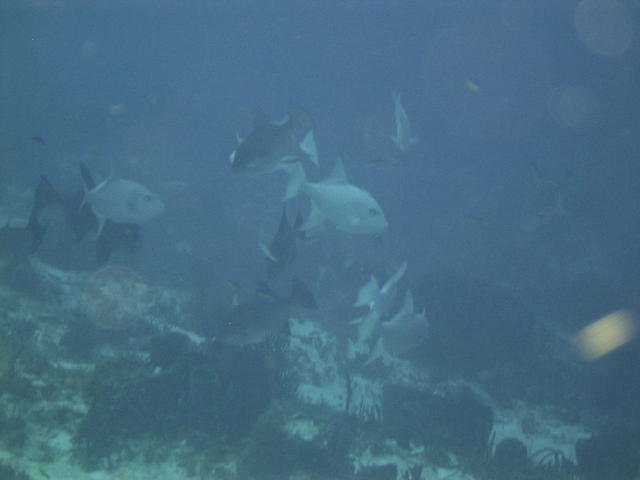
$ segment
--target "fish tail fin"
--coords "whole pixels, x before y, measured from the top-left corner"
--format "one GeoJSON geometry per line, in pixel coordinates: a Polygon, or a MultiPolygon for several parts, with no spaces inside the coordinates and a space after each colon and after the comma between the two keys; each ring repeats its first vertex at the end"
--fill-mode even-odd
{"type": "Polygon", "coordinates": [[[34,196],[34,205],[31,213],[36,215],[43,208],[49,205],[56,203],[62,204],[62,200],[60,194],[55,189],[48,179],[44,176],[41,176],[40,181],[36,189],[34,196]]]}
{"type": "Polygon", "coordinates": [[[314,123],[311,115],[307,112],[301,107],[297,105],[290,105],[288,111],[289,121],[295,125],[305,130],[312,130],[314,127],[314,123]]]}
{"type": "Polygon", "coordinates": [[[36,209],[34,208],[31,213],[27,225],[26,230],[30,232],[32,236],[31,239],[31,246],[30,253],[32,254],[36,252],[40,246],[44,237],[47,227],[47,226],[42,224],[38,222],[37,213],[36,209]]]}
{"type": "Polygon", "coordinates": [[[80,171],[81,177],[83,181],[83,195],[82,200],[78,208],[78,212],[82,212],[83,209],[87,203],[87,193],[95,187],[95,183],[91,174],[88,168],[84,162],[80,162],[80,171]]]}
{"type": "Polygon", "coordinates": [[[286,172],[289,174],[289,180],[287,184],[284,200],[288,200],[296,197],[303,190],[306,183],[307,183],[306,176],[304,169],[299,163],[295,163],[285,167],[286,172]]]}
{"type": "Polygon", "coordinates": [[[312,293],[306,285],[298,278],[294,276],[293,280],[291,294],[289,299],[291,304],[300,307],[313,310],[317,310],[318,308],[316,301],[312,293]]]}

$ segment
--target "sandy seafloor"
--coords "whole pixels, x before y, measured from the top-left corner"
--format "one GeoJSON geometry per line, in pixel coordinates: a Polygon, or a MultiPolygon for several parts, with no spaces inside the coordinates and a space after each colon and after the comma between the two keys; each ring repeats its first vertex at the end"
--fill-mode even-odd
{"type": "MultiPolygon", "coordinates": [[[[3,329],[11,330],[21,322],[31,322],[36,328],[13,367],[13,374],[33,392],[27,401],[4,389],[0,396],[0,404],[7,425],[0,438],[0,460],[23,471],[34,479],[86,480],[90,479],[153,480],[195,478],[259,480],[276,478],[301,479],[338,478],[316,474],[311,466],[280,477],[239,474],[237,460],[231,454],[212,469],[189,474],[179,461],[186,447],[179,441],[163,446],[162,460],[149,461],[136,454],[136,447],[153,448],[161,439],[132,439],[131,455],[109,469],[101,468],[87,473],[74,459],[74,430],[89,408],[82,394],[82,381],[96,366],[91,362],[70,361],[59,341],[66,328],[65,319],[71,312],[87,311],[87,285],[91,280],[89,274],[59,270],[33,259],[30,269],[47,293],[37,297],[20,293],[5,284],[0,291],[0,306],[3,329]],[[25,420],[26,436],[17,449],[11,435],[9,419],[25,420]]],[[[554,405],[531,405],[515,399],[507,404],[497,402],[479,385],[459,380],[433,382],[426,373],[418,370],[406,361],[385,356],[386,378],[373,378],[361,373],[350,378],[350,405],[346,406],[347,386],[340,366],[336,339],[316,322],[303,318],[292,318],[289,360],[298,374],[299,384],[282,426],[292,440],[301,444],[319,442],[327,418],[346,414],[357,422],[377,422],[382,414],[382,389],[387,384],[406,386],[439,395],[443,392],[463,388],[471,392],[494,412],[493,445],[508,437],[520,439],[531,453],[544,449],[552,449],[575,461],[574,446],[577,439],[588,437],[590,432],[585,426],[562,422],[554,405]],[[535,431],[522,432],[524,417],[536,419],[535,431]],[[323,415],[317,416],[317,406],[322,407],[323,415]]],[[[352,472],[340,478],[391,478],[387,476],[365,476],[367,469],[394,466],[396,479],[456,480],[477,478],[463,466],[464,460],[449,452],[446,466],[430,464],[424,445],[413,444],[403,449],[394,438],[383,438],[374,448],[365,441],[352,442],[348,454],[352,472]]],[[[183,335],[197,348],[206,343],[204,338],[171,323],[171,318],[178,318],[187,295],[176,290],[140,285],[125,295],[122,285],[102,284],[100,294],[105,296],[93,302],[99,305],[113,295],[156,329],[173,331],[183,335]]],[[[115,356],[117,352],[106,349],[100,354],[104,357],[115,356]]],[[[0,372],[9,375],[6,365],[0,372]]],[[[3,346],[6,362],[7,344],[3,346]]]]}

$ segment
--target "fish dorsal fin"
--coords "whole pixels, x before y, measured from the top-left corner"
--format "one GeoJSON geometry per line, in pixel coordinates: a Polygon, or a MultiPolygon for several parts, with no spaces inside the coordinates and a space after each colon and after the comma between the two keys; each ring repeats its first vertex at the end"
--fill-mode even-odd
{"type": "Polygon", "coordinates": [[[284,234],[286,232],[290,232],[292,229],[288,221],[288,219],[286,213],[286,207],[283,207],[281,216],[280,221],[276,235],[280,234],[284,234]]]}
{"type": "Polygon", "coordinates": [[[341,158],[337,158],[334,168],[331,174],[325,181],[325,183],[344,184],[349,184],[344,168],[343,163],[341,158]]]}
{"type": "Polygon", "coordinates": [[[252,125],[253,129],[259,128],[270,123],[270,117],[265,113],[263,109],[259,107],[255,107],[252,112],[252,125]]]}
{"type": "Polygon", "coordinates": [[[318,153],[314,135],[313,130],[309,130],[303,139],[299,146],[303,153],[308,156],[311,161],[316,165],[320,164],[319,163],[318,158],[318,153]]]}
{"type": "Polygon", "coordinates": [[[384,293],[388,292],[391,289],[397,284],[404,274],[406,270],[407,266],[406,260],[398,269],[384,284],[381,290],[384,293]]]}
{"type": "Polygon", "coordinates": [[[396,321],[401,318],[407,315],[411,315],[414,311],[414,306],[412,293],[409,291],[407,291],[405,297],[403,305],[394,317],[392,321],[396,321]]]}

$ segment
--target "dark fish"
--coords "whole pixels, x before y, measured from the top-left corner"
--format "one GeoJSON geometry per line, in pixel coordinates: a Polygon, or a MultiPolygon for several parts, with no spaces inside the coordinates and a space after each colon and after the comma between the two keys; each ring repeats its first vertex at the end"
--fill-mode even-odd
{"type": "Polygon", "coordinates": [[[281,298],[265,285],[260,286],[256,292],[249,299],[234,306],[224,319],[218,330],[215,340],[226,344],[238,346],[249,346],[263,343],[276,336],[288,333],[290,312],[292,308],[317,309],[317,305],[312,294],[302,282],[294,278],[291,294],[286,298],[281,298]]]}
{"type": "Polygon", "coordinates": [[[264,252],[267,259],[266,269],[268,278],[272,279],[287,268],[294,261],[296,254],[296,240],[305,238],[304,232],[301,231],[303,220],[302,215],[298,212],[292,226],[289,222],[286,213],[286,208],[283,209],[278,229],[270,242],[266,245],[259,243],[260,248],[264,252]]]}
{"type": "MultiPolygon", "coordinates": [[[[82,240],[89,232],[98,230],[98,221],[89,204],[83,204],[84,191],[80,190],[71,194],[63,195],[56,191],[53,186],[46,177],[42,176],[35,194],[35,200],[34,215],[39,215],[42,210],[51,205],[57,205],[61,207],[64,213],[67,223],[73,231],[76,240],[82,240]]],[[[116,250],[124,250],[133,251],[140,247],[139,225],[113,222],[107,219],[96,241],[96,259],[99,264],[105,263],[109,259],[112,252],[116,250]]],[[[81,169],[81,175],[87,188],[95,188],[95,183],[88,169],[81,169]]]]}
{"type": "Polygon", "coordinates": [[[279,122],[270,121],[262,112],[257,112],[254,116],[253,129],[244,140],[239,140],[237,148],[229,155],[233,173],[246,173],[259,174],[270,173],[283,168],[292,163],[308,158],[314,163],[318,163],[317,151],[313,131],[313,124],[308,114],[298,107],[291,107],[288,114],[283,121],[279,122]]]}
{"type": "Polygon", "coordinates": [[[27,259],[31,254],[35,253],[41,244],[46,230],[46,225],[39,224],[36,205],[33,206],[27,225],[23,227],[11,227],[8,221],[4,227],[0,228],[0,271],[5,271],[10,270],[27,259]]]}
{"type": "Polygon", "coordinates": [[[37,143],[41,145],[45,145],[46,143],[42,137],[38,136],[32,136],[31,139],[34,143],[37,143]]]}

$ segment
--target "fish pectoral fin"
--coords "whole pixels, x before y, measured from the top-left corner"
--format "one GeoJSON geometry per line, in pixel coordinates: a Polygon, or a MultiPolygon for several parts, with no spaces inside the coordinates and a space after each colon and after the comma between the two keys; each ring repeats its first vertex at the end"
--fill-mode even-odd
{"type": "Polygon", "coordinates": [[[341,158],[337,158],[334,168],[332,172],[328,178],[323,181],[324,183],[343,184],[348,184],[349,182],[344,169],[343,163],[341,158]]]}

